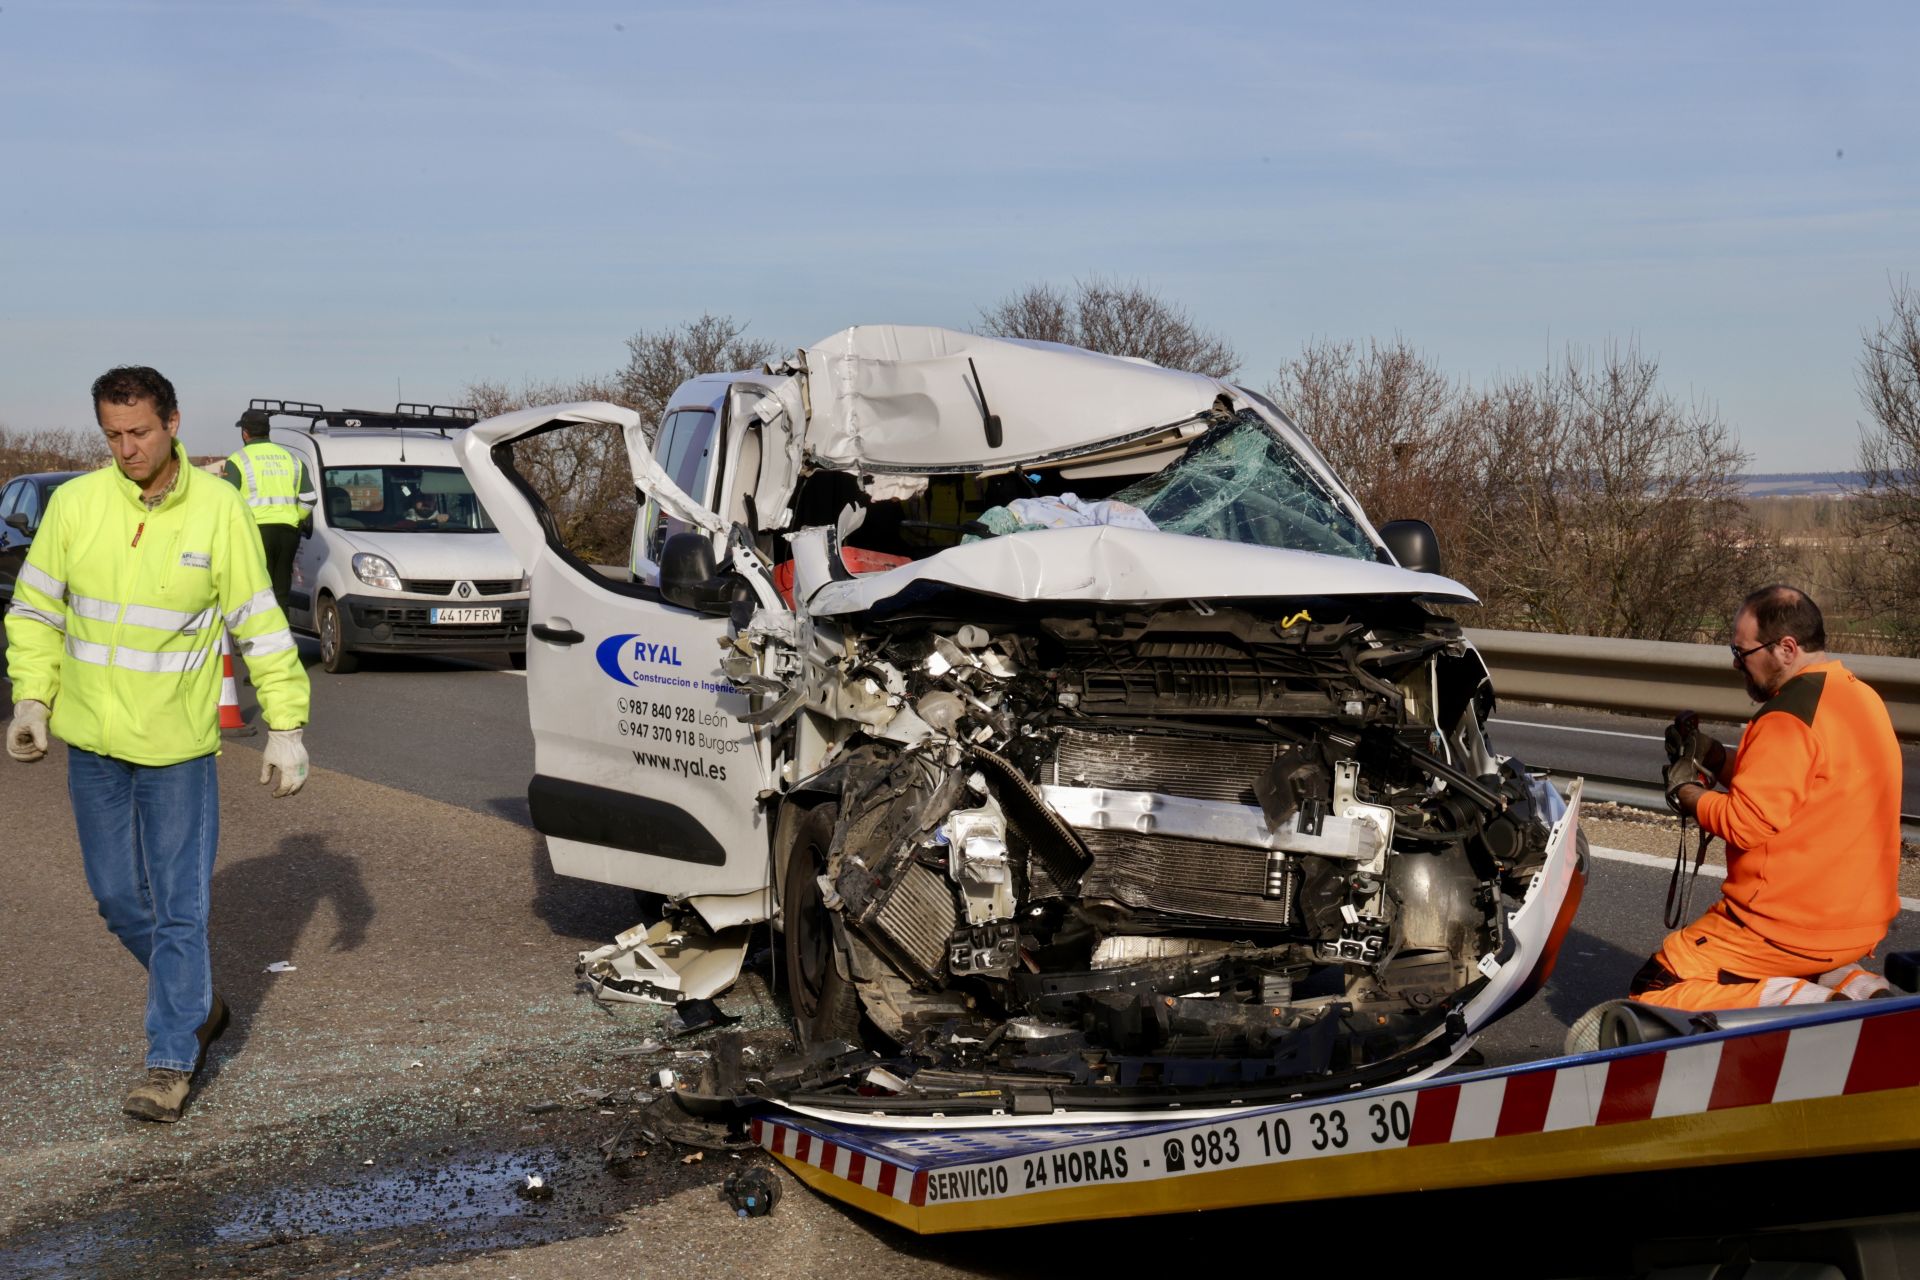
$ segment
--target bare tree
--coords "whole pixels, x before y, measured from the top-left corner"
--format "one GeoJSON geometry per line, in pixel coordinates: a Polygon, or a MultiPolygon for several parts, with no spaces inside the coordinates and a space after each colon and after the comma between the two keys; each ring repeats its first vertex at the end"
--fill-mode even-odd
{"type": "Polygon", "coordinates": [[[1660,389],[1658,363],[1630,348],[1609,350],[1597,364],[1576,356],[1537,376],[1509,379],[1481,392],[1455,382],[1398,338],[1392,344],[1317,342],[1280,370],[1269,392],[1325,454],[1375,519],[1424,518],[1439,532],[1448,573],[1472,588],[1484,603],[1472,619],[1485,625],[1578,634],[1684,640],[1723,627],[1726,612],[1754,582],[1771,575],[1774,548],[1748,515],[1737,485],[1742,456],[1729,428],[1705,407],[1681,403],[1660,389]]]}
{"type": "MultiPolygon", "coordinates": [[[[601,400],[635,410],[650,441],[674,389],[697,374],[755,368],[770,359],[777,348],[770,342],[746,338],[746,324],[707,314],[681,325],[636,333],[626,341],[630,357],[625,367],[605,377],[528,383],[516,388],[498,382],[478,381],[464,388],[464,398],[483,418],[529,406],[601,400]]],[[[626,563],[637,506],[624,437],[617,429],[583,424],[521,440],[514,448],[515,465],[550,509],[562,544],[577,556],[594,563],[626,563]]]]}
{"type": "Polygon", "coordinates": [[[1851,492],[1846,523],[1850,546],[1841,558],[1840,576],[1846,610],[1882,631],[1897,652],[1920,655],[1920,293],[1904,280],[1892,287],[1892,314],[1876,328],[1863,334],[1863,350],[1856,376],[1859,393],[1872,421],[1862,426],[1859,453],[1860,486],[1851,492]]]}
{"type": "MultiPolygon", "coordinates": [[[[623,432],[611,426],[583,424],[517,441],[513,453],[515,467],[547,505],[562,545],[588,563],[625,563],[636,507],[623,432]]],[[[515,389],[498,382],[477,382],[464,387],[463,400],[485,418],[527,407],[592,401],[621,402],[622,391],[615,379],[582,378],[569,381],[529,382],[515,389]]]]}
{"type": "Polygon", "coordinates": [[[988,335],[1078,345],[1079,332],[1074,304],[1068,296],[1051,285],[1040,284],[1029,286],[992,307],[981,310],[978,331],[988,335]]]}
{"type": "Polygon", "coordinates": [[[1512,379],[1462,401],[1458,414],[1469,505],[1460,576],[1482,596],[1492,623],[1560,633],[1684,641],[1718,632],[1744,592],[1775,569],[1773,547],[1747,513],[1737,479],[1746,459],[1729,428],[1705,406],[1684,404],[1660,388],[1658,363],[1630,347],[1609,349],[1596,366],[1572,354],[1559,368],[1530,379],[1512,379]]]}
{"type": "Polygon", "coordinates": [[[29,431],[12,430],[0,424],[0,480],[22,474],[47,471],[82,470],[98,466],[107,460],[104,438],[96,431],[48,429],[29,431]]]}
{"type": "Polygon", "coordinates": [[[1331,462],[1373,519],[1419,518],[1433,524],[1445,550],[1459,547],[1465,528],[1467,489],[1457,483],[1459,393],[1451,378],[1398,337],[1390,344],[1316,341],[1280,369],[1266,390],[1331,462]]]}
{"type": "Polygon", "coordinates": [[[677,386],[698,374],[753,369],[765,364],[778,350],[773,342],[746,337],[747,325],[729,317],[704,314],[697,319],[672,327],[637,333],[628,339],[629,362],[616,376],[621,402],[639,413],[650,440],[666,408],[668,399],[677,386]]]}
{"type": "Polygon", "coordinates": [[[1076,282],[1071,295],[1045,284],[1032,285],[981,311],[978,331],[989,335],[1060,342],[1108,354],[1142,358],[1166,368],[1185,370],[1222,378],[1232,376],[1240,359],[1228,341],[1198,327],[1186,310],[1136,283],[1123,284],[1094,277],[1076,282]]]}

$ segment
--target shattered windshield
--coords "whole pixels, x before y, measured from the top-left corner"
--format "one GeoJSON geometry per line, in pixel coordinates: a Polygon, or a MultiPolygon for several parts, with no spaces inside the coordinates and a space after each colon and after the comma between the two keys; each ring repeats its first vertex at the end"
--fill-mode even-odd
{"type": "Polygon", "coordinates": [[[1093,503],[1071,494],[1017,501],[985,511],[979,520],[992,535],[1086,524],[1108,524],[1157,530],[1244,544],[1305,551],[1362,560],[1376,560],[1376,550],[1358,523],[1343,509],[1295,452],[1250,409],[1213,427],[1191,445],[1177,461],[1093,503]]]}

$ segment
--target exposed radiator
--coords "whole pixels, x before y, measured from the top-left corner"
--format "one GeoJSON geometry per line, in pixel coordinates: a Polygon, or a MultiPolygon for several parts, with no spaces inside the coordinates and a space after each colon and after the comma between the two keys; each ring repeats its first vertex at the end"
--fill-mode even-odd
{"type": "Polygon", "coordinates": [[[948,945],[956,920],[952,886],[945,876],[917,862],[908,862],[892,884],[858,921],[862,935],[917,982],[938,985],[945,966],[948,945]]]}
{"type": "Polygon", "coordinates": [[[1133,791],[1148,791],[1251,805],[1259,803],[1252,786],[1286,744],[1223,738],[1200,738],[1150,734],[1107,733],[1073,729],[1063,733],[1046,782],[1069,786],[1102,786],[1133,791]]]}
{"type": "Polygon", "coordinates": [[[1080,891],[1083,898],[1108,898],[1138,909],[1286,927],[1296,922],[1295,898],[1291,892],[1279,898],[1267,898],[1269,859],[1264,851],[1183,838],[1110,831],[1083,832],[1096,862],[1083,878],[1080,891]]]}
{"type": "MultiPolygon", "coordinates": [[[[1264,850],[1186,838],[1119,830],[1085,830],[1080,832],[1095,860],[1078,887],[1081,897],[1115,900],[1137,910],[1286,927],[1296,923],[1295,888],[1264,850]]],[[[1073,729],[1062,734],[1055,757],[1043,769],[1044,780],[1057,785],[1147,791],[1256,806],[1253,782],[1285,747],[1285,743],[1149,734],[1107,733],[1073,729]]],[[[1032,874],[1032,891],[1045,897],[1049,878],[1036,868],[1032,874]]]]}

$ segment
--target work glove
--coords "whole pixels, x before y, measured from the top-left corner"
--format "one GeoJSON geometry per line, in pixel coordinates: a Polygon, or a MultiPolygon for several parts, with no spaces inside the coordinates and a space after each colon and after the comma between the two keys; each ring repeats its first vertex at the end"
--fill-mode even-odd
{"type": "Polygon", "coordinates": [[[275,798],[290,796],[298,792],[305,784],[309,771],[308,754],[302,742],[302,729],[278,730],[269,728],[268,740],[264,753],[260,781],[263,786],[269,783],[274,769],[278,768],[280,772],[279,782],[272,793],[275,798]]]}
{"type": "Polygon", "coordinates": [[[1689,758],[1696,762],[1710,779],[1717,778],[1725,763],[1726,751],[1723,745],[1700,730],[1698,713],[1691,711],[1680,712],[1665,731],[1664,739],[1667,758],[1670,764],[1684,758],[1689,758]]]}
{"type": "Polygon", "coordinates": [[[7,750],[13,759],[25,763],[37,761],[47,754],[49,743],[47,727],[48,705],[36,700],[26,700],[14,704],[12,719],[7,732],[7,750]]]}
{"type": "Polygon", "coordinates": [[[1699,787],[1710,790],[1716,780],[1703,764],[1691,756],[1681,756],[1676,760],[1670,760],[1667,765],[1667,776],[1663,780],[1667,786],[1667,808],[1685,818],[1693,818],[1680,805],[1680,788],[1685,787],[1699,787]]]}

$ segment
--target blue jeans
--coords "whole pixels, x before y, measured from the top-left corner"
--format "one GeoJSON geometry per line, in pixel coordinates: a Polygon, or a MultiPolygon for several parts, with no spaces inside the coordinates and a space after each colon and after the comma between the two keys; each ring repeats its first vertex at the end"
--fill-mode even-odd
{"type": "Polygon", "coordinates": [[[73,748],[69,750],[68,782],[88,885],[110,930],[148,971],[146,1066],[193,1071],[199,1054],[197,1032],[211,1011],[212,992],[208,929],[211,878],[218,833],[216,756],[210,755],[171,766],[141,766],[73,748]]]}

